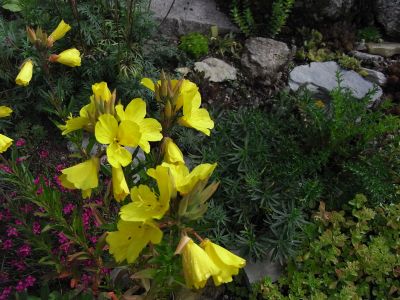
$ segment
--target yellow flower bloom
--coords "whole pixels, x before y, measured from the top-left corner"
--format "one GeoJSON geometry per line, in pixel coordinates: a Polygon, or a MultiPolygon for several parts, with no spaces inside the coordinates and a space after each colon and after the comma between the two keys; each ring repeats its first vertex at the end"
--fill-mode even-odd
{"type": "Polygon", "coordinates": [[[115,200],[119,202],[120,201],[124,200],[129,193],[129,189],[127,185],[123,171],[121,167],[116,168],[112,167],[112,182],[113,192],[115,200]]]}
{"type": "Polygon", "coordinates": [[[159,166],[154,170],[157,174],[157,179],[160,195],[158,200],[155,194],[148,186],[144,185],[132,188],[131,195],[132,202],[122,207],[120,211],[120,216],[122,220],[127,221],[143,222],[147,220],[156,219],[161,219],[168,210],[169,208],[169,203],[171,196],[172,189],[171,181],[168,168],[159,166]]]}
{"type": "Polygon", "coordinates": [[[89,124],[89,119],[85,117],[81,117],[83,116],[73,118],[71,115],[66,122],[66,124],[64,125],[58,125],[58,128],[62,130],[62,135],[65,135],[69,133],[83,128],[87,125],[89,124]]]}
{"type": "Polygon", "coordinates": [[[6,151],[12,144],[13,140],[4,135],[0,134],[0,153],[2,153],[6,151]]]}
{"type": "Polygon", "coordinates": [[[32,60],[26,60],[23,65],[20,71],[15,80],[17,85],[23,86],[27,86],[32,78],[33,70],[33,64],[32,60]]]}
{"type": "Polygon", "coordinates": [[[92,90],[96,100],[97,99],[107,102],[110,101],[112,97],[112,94],[108,87],[107,83],[105,82],[99,82],[101,83],[96,83],[92,85],[92,90]]]}
{"type": "Polygon", "coordinates": [[[121,262],[126,259],[128,263],[133,263],[137,258],[140,253],[146,246],[150,242],[157,244],[161,242],[163,233],[154,222],[149,221],[144,223],[140,222],[128,222],[120,220],[118,223],[118,231],[108,233],[106,240],[109,245],[109,251],[114,257],[117,262],[121,262]]]}
{"type": "Polygon", "coordinates": [[[75,48],[71,48],[73,49],[68,49],[55,56],[54,57],[51,61],[55,60],[56,62],[72,67],[80,66],[81,65],[81,61],[80,52],[75,48]]]}
{"type": "Polygon", "coordinates": [[[210,240],[206,239],[201,243],[201,246],[213,262],[221,271],[218,275],[213,275],[213,279],[216,286],[218,286],[224,283],[232,282],[232,275],[238,275],[239,269],[244,267],[246,263],[244,259],[236,255],[222,247],[213,243],[210,240]]]}
{"type": "Polygon", "coordinates": [[[131,101],[124,110],[122,104],[118,104],[115,108],[118,116],[121,121],[127,120],[135,123],[140,127],[141,137],[139,141],[139,145],[145,153],[150,153],[150,146],[149,141],[160,141],[163,137],[161,133],[162,127],[160,123],[156,119],[150,118],[145,118],[146,114],[146,104],[141,98],[136,98],[131,101]]]}
{"type": "Polygon", "coordinates": [[[127,166],[132,160],[132,154],[122,146],[136,147],[137,146],[141,136],[138,125],[136,123],[127,120],[123,121],[118,125],[118,123],[114,116],[109,114],[104,114],[99,117],[95,127],[95,136],[98,142],[104,144],[108,145],[106,152],[107,154],[108,162],[115,168],[122,166],[127,166]]]}
{"type": "Polygon", "coordinates": [[[13,111],[12,109],[6,106],[0,106],[0,118],[6,117],[10,116],[13,111]]]}
{"type": "Polygon", "coordinates": [[[176,165],[163,162],[162,166],[168,167],[174,180],[176,188],[180,193],[181,195],[185,195],[191,192],[195,185],[201,180],[205,180],[210,177],[212,173],[217,165],[216,163],[212,164],[203,164],[196,166],[190,173],[188,168],[185,165],[181,164],[176,165]]]}
{"type": "Polygon", "coordinates": [[[199,91],[192,97],[188,97],[184,99],[183,110],[183,116],[179,120],[179,124],[183,126],[193,128],[204,133],[209,136],[210,134],[210,129],[214,128],[214,123],[211,119],[209,114],[207,110],[203,108],[200,108],[201,102],[201,97],[199,91]]]}
{"type": "Polygon", "coordinates": [[[98,187],[98,175],[100,167],[100,163],[99,158],[95,157],[90,157],[92,158],[84,162],[68,168],[61,170],[62,174],[59,178],[62,184],[65,188],[72,189],[81,189],[83,192],[83,197],[86,198],[90,195],[91,189],[98,187]]]}
{"type": "Polygon", "coordinates": [[[206,285],[208,278],[212,276],[216,276],[221,273],[221,271],[210,258],[204,250],[196,244],[190,239],[184,247],[182,251],[182,262],[185,281],[188,288],[192,288],[193,287],[197,289],[202,288],[206,285]]]}
{"type": "Polygon", "coordinates": [[[56,29],[52,32],[48,38],[48,42],[50,45],[50,46],[56,41],[64,37],[67,32],[71,29],[71,26],[68,24],[63,21],[65,20],[62,20],[58,25],[56,29]]]}
{"type": "Polygon", "coordinates": [[[167,136],[164,140],[164,161],[168,163],[175,164],[183,163],[184,165],[184,160],[183,155],[181,151],[178,146],[174,143],[172,139],[168,137],[167,136]]]}
{"type": "Polygon", "coordinates": [[[148,169],[147,173],[148,175],[156,180],[159,192],[160,197],[159,201],[163,203],[168,203],[171,198],[174,199],[176,198],[176,187],[175,189],[174,179],[170,170],[170,169],[160,165],[155,168],[148,169]]]}

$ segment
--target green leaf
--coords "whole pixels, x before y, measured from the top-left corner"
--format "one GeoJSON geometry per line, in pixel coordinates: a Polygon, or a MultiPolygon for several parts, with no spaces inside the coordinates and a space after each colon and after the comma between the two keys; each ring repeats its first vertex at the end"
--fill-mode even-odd
{"type": "Polygon", "coordinates": [[[12,12],[18,12],[22,10],[21,6],[20,5],[19,0],[9,0],[8,3],[7,3],[2,6],[3,8],[12,12]]]}

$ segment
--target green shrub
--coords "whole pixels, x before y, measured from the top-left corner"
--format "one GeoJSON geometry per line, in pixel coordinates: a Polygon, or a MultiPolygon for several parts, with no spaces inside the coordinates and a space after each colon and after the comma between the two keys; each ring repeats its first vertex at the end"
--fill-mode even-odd
{"type": "Polygon", "coordinates": [[[257,288],[263,299],[398,299],[400,295],[400,283],[399,279],[400,257],[398,253],[399,242],[400,214],[400,203],[373,208],[367,208],[368,202],[365,196],[359,194],[349,204],[345,211],[327,211],[322,201],[319,210],[314,216],[315,222],[309,229],[310,234],[309,239],[304,245],[301,255],[289,263],[286,275],[281,278],[278,285],[274,285],[267,281],[260,284],[257,288]],[[271,290],[275,293],[265,293],[264,290],[271,290]],[[281,294],[277,293],[277,286],[280,288],[281,294]]]}
{"type": "Polygon", "coordinates": [[[366,42],[377,42],[382,38],[381,34],[377,28],[373,26],[368,26],[370,27],[366,27],[359,30],[357,35],[359,40],[363,40],[366,42]]]}
{"type": "Polygon", "coordinates": [[[197,59],[208,54],[209,49],[208,42],[208,38],[205,36],[199,33],[192,33],[185,35],[180,38],[180,43],[179,48],[192,57],[196,59],[197,59]]]}
{"type": "Polygon", "coordinates": [[[289,16],[291,10],[295,2],[295,0],[275,0],[272,6],[272,10],[270,19],[268,23],[268,29],[270,33],[271,37],[275,37],[278,33],[279,34],[282,28],[286,23],[287,19],[289,16]]]}

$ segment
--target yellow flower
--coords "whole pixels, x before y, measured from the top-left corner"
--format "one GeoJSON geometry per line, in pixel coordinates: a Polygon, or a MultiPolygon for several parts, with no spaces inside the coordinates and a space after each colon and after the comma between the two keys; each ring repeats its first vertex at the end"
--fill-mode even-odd
{"type": "Polygon", "coordinates": [[[116,168],[112,167],[112,184],[114,197],[116,201],[120,201],[124,200],[129,193],[129,189],[127,185],[123,171],[121,167],[116,168]]]}
{"type": "Polygon", "coordinates": [[[147,220],[156,219],[161,219],[168,210],[172,190],[172,186],[168,183],[171,181],[168,168],[158,166],[155,170],[160,194],[159,201],[153,191],[146,185],[141,185],[138,187],[131,188],[131,196],[132,202],[122,207],[120,211],[120,216],[122,220],[127,221],[143,222],[147,220]]]}
{"type": "Polygon", "coordinates": [[[67,32],[71,29],[71,26],[68,24],[63,21],[65,20],[62,20],[58,25],[56,29],[52,32],[48,38],[48,42],[49,46],[52,46],[53,43],[58,40],[64,37],[67,32]]]}
{"type": "Polygon", "coordinates": [[[68,168],[61,170],[62,174],[59,178],[63,186],[69,189],[81,189],[83,193],[84,198],[90,197],[91,189],[98,187],[98,176],[100,165],[99,158],[95,157],[90,157],[92,158],[84,162],[68,168]]]}
{"type": "Polygon", "coordinates": [[[121,121],[127,120],[131,121],[135,123],[140,127],[141,137],[139,141],[139,145],[145,153],[150,153],[150,146],[149,141],[160,141],[163,137],[161,133],[162,127],[160,123],[156,119],[150,118],[145,118],[146,114],[146,104],[141,98],[136,98],[131,101],[127,106],[125,111],[122,104],[118,104],[115,108],[118,116],[121,121]]]}
{"type": "Polygon", "coordinates": [[[57,55],[53,55],[50,57],[50,61],[55,61],[62,64],[72,67],[80,66],[81,64],[81,59],[79,50],[75,48],[71,48],[64,51],[57,55]]]}
{"type": "Polygon", "coordinates": [[[188,168],[185,165],[181,164],[176,165],[163,162],[162,166],[168,167],[170,170],[175,183],[176,188],[180,193],[181,195],[185,195],[191,192],[195,185],[201,180],[205,180],[210,177],[212,173],[217,165],[216,163],[212,164],[203,164],[196,166],[190,173],[188,168]]]}
{"type": "Polygon", "coordinates": [[[31,59],[25,61],[20,71],[15,80],[17,85],[23,86],[27,86],[32,78],[33,70],[33,63],[31,59]]]}
{"type": "Polygon", "coordinates": [[[172,139],[168,137],[167,136],[164,140],[164,161],[168,163],[175,164],[183,163],[184,165],[184,160],[183,155],[181,151],[178,146],[174,143],[172,139]]]}
{"type": "Polygon", "coordinates": [[[221,273],[221,271],[210,258],[207,254],[203,249],[193,242],[190,238],[182,250],[182,261],[184,276],[186,282],[186,286],[189,288],[193,287],[197,289],[204,287],[209,277],[216,276],[221,273]]]}
{"type": "Polygon", "coordinates": [[[112,96],[112,94],[108,87],[107,83],[105,82],[99,82],[101,83],[96,83],[92,85],[92,90],[96,100],[101,100],[105,102],[107,102],[111,100],[112,96]]]}
{"type": "Polygon", "coordinates": [[[325,103],[321,100],[317,100],[316,99],[315,104],[318,108],[325,108],[325,103]]]}
{"type": "Polygon", "coordinates": [[[207,110],[203,108],[200,108],[201,102],[201,97],[199,91],[192,97],[188,97],[184,99],[183,110],[183,116],[179,120],[180,125],[196,129],[196,130],[200,131],[209,136],[210,134],[210,129],[214,128],[214,123],[211,119],[209,114],[207,110]]]}
{"type": "Polygon", "coordinates": [[[12,109],[6,106],[0,106],[0,118],[6,117],[10,116],[13,111],[12,109]]]}
{"type": "Polygon", "coordinates": [[[174,183],[174,179],[170,170],[170,169],[160,165],[155,168],[148,169],[147,173],[148,175],[156,180],[159,192],[160,198],[160,202],[165,203],[169,202],[170,198],[175,199],[176,197],[176,189],[174,183]]]}
{"type": "Polygon", "coordinates": [[[213,275],[213,279],[216,286],[218,286],[224,283],[232,282],[232,275],[238,275],[239,269],[244,267],[246,263],[244,259],[236,255],[222,247],[213,243],[210,240],[206,239],[201,243],[201,246],[213,262],[221,271],[218,275],[213,275]]]}
{"type": "Polygon", "coordinates": [[[137,258],[140,253],[146,246],[150,242],[157,244],[161,242],[163,233],[158,227],[156,223],[149,221],[144,223],[140,222],[128,222],[120,220],[118,223],[118,231],[108,233],[106,240],[109,245],[109,251],[114,257],[117,262],[121,262],[126,259],[128,263],[133,263],[137,258]]]}
{"type": "Polygon", "coordinates": [[[71,114],[66,122],[66,124],[64,125],[58,125],[58,128],[62,130],[62,135],[65,135],[69,133],[83,128],[89,124],[89,119],[81,116],[73,118],[71,114]]]}
{"type": "Polygon", "coordinates": [[[98,142],[104,144],[108,145],[106,152],[107,154],[108,162],[115,168],[122,166],[127,166],[132,160],[132,154],[122,146],[136,147],[137,146],[141,136],[138,125],[136,123],[127,120],[123,121],[118,125],[118,123],[114,116],[109,114],[104,114],[99,117],[95,127],[95,136],[98,142]]]}
{"type": "Polygon", "coordinates": [[[0,153],[2,153],[6,151],[12,144],[13,140],[4,135],[0,134],[0,153]]]}

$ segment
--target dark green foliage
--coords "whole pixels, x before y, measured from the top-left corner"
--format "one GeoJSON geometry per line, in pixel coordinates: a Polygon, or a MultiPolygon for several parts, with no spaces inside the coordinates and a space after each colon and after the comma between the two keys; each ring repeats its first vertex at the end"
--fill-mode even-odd
{"type": "Polygon", "coordinates": [[[216,128],[209,140],[202,139],[197,142],[195,136],[181,136],[178,140],[191,155],[194,163],[205,162],[219,162],[214,176],[222,183],[212,202],[213,209],[208,210],[206,220],[218,240],[233,248],[240,248],[244,252],[259,258],[271,250],[273,255],[283,261],[287,258],[295,254],[304,237],[304,228],[307,223],[309,211],[323,198],[330,207],[340,208],[355,192],[360,191],[368,195],[370,205],[399,201],[397,192],[400,166],[398,138],[390,135],[399,129],[398,117],[385,116],[380,110],[367,109],[368,99],[360,100],[354,99],[350,92],[340,87],[332,92],[330,104],[310,98],[306,93],[293,96],[283,94],[272,102],[269,112],[253,110],[228,111],[216,117],[216,128]]]}
{"type": "Polygon", "coordinates": [[[287,19],[289,16],[291,9],[293,6],[295,2],[295,0],[275,0],[272,6],[272,10],[270,19],[268,23],[268,30],[271,36],[271,37],[275,37],[278,33],[279,34],[282,28],[286,23],[287,19]]]}
{"type": "Polygon", "coordinates": [[[198,59],[203,56],[207,55],[209,50],[208,43],[208,38],[202,34],[194,32],[183,36],[180,39],[180,43],[179,48],[189,55],[190,56],[196,59],[198,59]]]}
{"type": "Polygon", "coordinates": [[[400,204],[383,206],[372,209],[366,207],[368,200],[362,195],[357,195],[354,200],[350,201],[348,209],[344,211],[326,211],[322,202],[319,211],[314,215],[315,222],[310,228],[312,233],[304,245],[300,255],[288,265],[287,274],[280,279],[278,284],[273,284],[267,280],[255,287],[256,292],[264,299],[398,299],[400,287],[399,273],[400,259],[398,252],[400,204]]]}
{"type": "Polygon", "coordinates": [[[359,30],[357,35],[358,39],[363,40],[366,42],[378,42],[382,37],[380,32],[377,27],[372,26],[368,26],[370,27],[365,27],[359,30]]]}

